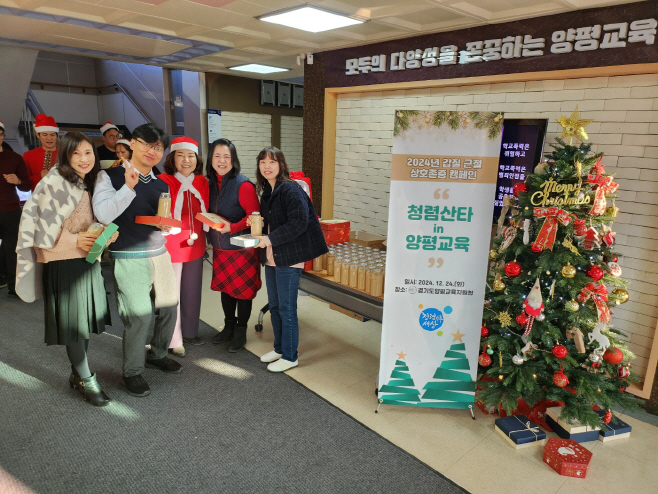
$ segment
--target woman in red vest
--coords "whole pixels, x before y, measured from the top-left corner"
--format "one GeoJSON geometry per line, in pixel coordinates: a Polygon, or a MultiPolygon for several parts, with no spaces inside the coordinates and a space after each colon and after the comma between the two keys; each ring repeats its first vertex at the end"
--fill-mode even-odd
{"type": "Polygon", "coordinates": [[[202,345],[203,341],[198,336],[201,299],[203,257],[206,247],[205,226],[194,217],[200,212],[208,212],[209,181],[202,175],[203,163],[198,154],[198,143],[186,137],[181,137],[172,140],[171,151],[164,163],[164,173],[157,177],[169,185],[172,200],[171,209],[173,218],[182,221],[181,233],[167,235],[166,244],[179,285],[179,298],[177,322],[171,342],[169,352],[182,358],[186,354],[183,342],[194,345],[202,345]]]}

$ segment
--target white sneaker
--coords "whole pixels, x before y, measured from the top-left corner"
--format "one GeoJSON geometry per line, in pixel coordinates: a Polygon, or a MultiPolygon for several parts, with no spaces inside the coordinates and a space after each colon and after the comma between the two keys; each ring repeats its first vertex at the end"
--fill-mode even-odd
{"type": "Polygon", "coordinates": [[[274,373],[283,372],[290,369],[298,366],[298,360],[292,362],[281,358],[276,361],[271,363],[267,366],[267,370],[274,373]]]}
{"type": "Polygon", "coordinates": [[[275,361],[281,358],[283,354],[280,354],[275,351],[271,351],[260,358],[260,361],[264,363],[270,363],[275,361]]]}

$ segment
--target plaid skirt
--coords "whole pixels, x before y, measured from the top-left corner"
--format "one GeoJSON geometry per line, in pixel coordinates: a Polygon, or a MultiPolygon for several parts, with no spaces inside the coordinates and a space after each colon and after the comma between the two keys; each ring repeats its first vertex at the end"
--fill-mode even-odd
{"type": "Polygon", "coordinates": [[[259,256],[256,249],[229,250],[213,249],[213,278],[211,282],[211,290],[227,293],[236,299],[247,300],[253,300],[262,285],[260,273],[260,265],[259,256]]]}

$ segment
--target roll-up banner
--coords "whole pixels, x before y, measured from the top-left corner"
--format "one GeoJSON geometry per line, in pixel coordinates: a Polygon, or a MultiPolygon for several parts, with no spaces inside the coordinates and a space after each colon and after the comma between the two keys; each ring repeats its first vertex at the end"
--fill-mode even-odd
{"type": "Polygon", "coordinates": [[[503,123],[503,112],[478,112],[395,110],[383,317],[378,396],[380,403],[410,406],[465,409],[473,405],[494,201],[503,123]]]}

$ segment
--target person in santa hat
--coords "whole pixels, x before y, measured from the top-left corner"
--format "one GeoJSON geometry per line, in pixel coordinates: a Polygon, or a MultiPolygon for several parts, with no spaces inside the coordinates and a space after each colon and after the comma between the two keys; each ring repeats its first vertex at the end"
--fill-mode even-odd
{"type": "Polygon", "coordinates": [[[210,231],[209,238],[213,247],[213,277],[210,289],[221,292],[221,301],[226,323],[221,332],[212,338],[212,344],[231,343],[228,351],[232,353],[238,352],[246,343],[247,324],[251,314],[253,300],[262,285],[258,252],[253,248],[242,248],[230,243],[231,237],[251,232],[246,223],[251,212],[261,212],[255,185],[249,179],[240,173],[241,168],[236,148],[230,140],[221,138],[214,141],[211,145],[206,167],[206,175],[209,180],[210,196],[209,194],[210,212],[217,214],[229,221],[218,231],[210,231]]]}
{"type": "Polygon", "coordinates": [[[49,171],[56,164],[57,158],[57,144],[59,129],[53,117],[43,114],[39,114],[35,118],[34,130],[41,144],[38,148],[28,151],[23,154],[23,158],[28,168],[28,172],[32,187],[33,192],[38,183],[49,171]]]}
{"type": "Polygon", "coordinates": [[[0,120],[0,237],[2,241],[0,248],[0,288],[8,287],[8,296],[17,298],[15,290],[16,265],[17,259],[15,251],[18,237],[21,210],[19,198],[16,189],[26,192],[31,190],[31,185],[26,166],[21,156],[4,146],[5,129],[4,125],[0,120]]]}
{"type": "Polygon", "coordinates": [[[182,222],[181,233],[166,236],[166,246],[171,258],[178,285],[179,301],[176,325],[169,347],[169,353],[183,358],[186,354],[183,342],[193,345],[202,345],[203,341],[198,336],[201,301],[203,258],[206,248],[205,232],[209,229],[194,217],[199,213],[208,211],[209,186],[207,178],[203,176],[203,163],[198,154],[198,142],[186,137],[179,137],[172,141],[169,154],[164,162],[164,173],[158,177],[169,185],[171,196],[171,210],[174,218],[182,222]]]}
{"type": "Polygon", "coordinates": [[[122,159],[130,161],[132,158],[132,150],[130,147],[130,141],[122,138],[117,140],[115,148],[116,154],[116,159],[110,167],[111,168],[117,167],[122,165],[122,159]]]}
{"type": "Polygon", "coordinates": [[[119,139],[122,137],[117,126],[109,121],[105,121],[107,122],[100,127],[100,130],[104,144],[98,147],[97,150],[101,163],[101,169],[106,169],[111,167],[117,158],[116,151],[116,145],[119,139]]]}

